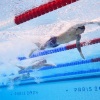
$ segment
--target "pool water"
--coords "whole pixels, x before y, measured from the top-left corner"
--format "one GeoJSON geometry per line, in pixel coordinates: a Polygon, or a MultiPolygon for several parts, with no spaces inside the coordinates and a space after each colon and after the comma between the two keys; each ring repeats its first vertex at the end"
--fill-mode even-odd
{"type": "MultiPolygon", "coordinates": [[[[19,73],[19,77],[17,77],[13,74],[12,73],[9,77],[5,76],[2,76],[4,80],[6,78],[6,82],[1,82],[0,85],[0,97],[2,97],[2,100],[7,100],[8,98],[12,100],[16,99],[17,100],[61,100],[85,100],[99,100],[100,96],[100,60],[99,55],[100,57],[99,49],[100,45],[98,42],[97,44],[91,45],[84,47],[82,47],[83,53],[85,53],[87,49],[87,48],[92,49],[91,54],[93,55],[91,55],[87,53],[85,55],[85,59],[82,59],[78,52],[77,53],[77,49],[73,49],[69,51],[65,51],[52,54],[44,56],[49,62],[52,61],[52,63],[56,64],[56,66],[42,67],[42,68],[25,71],[20,71],[19,73]],[[94,58],[99,59],[95,62],[92,62],[91,58],[92,59],[96,59],[94,58]],[[19,78],[24,75],[25,76],[26,74],[26,77],[22,78],[19,78]],[[93,49],[95,45],[98,49],[93,49]],[[72,51],[74,55],[70,55],[72,51]],[[13,81],[13,79],[14,75],[15,77],[13,81]],[[8,78],[11,80],[7,80],[8,78]]],[[[26,59],[25,58],[24,63],[29,61],[30,60],[35,59],[33,58],[31,59],[26,59]]]]}

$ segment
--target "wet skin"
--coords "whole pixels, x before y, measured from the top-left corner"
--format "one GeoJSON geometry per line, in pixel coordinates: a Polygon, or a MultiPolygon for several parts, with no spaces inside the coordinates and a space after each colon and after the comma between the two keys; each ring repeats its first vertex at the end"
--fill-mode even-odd
{"type": "Polygon", "coordinates": [[[85,26],[79,26],[81,27],[74,28],[70,28],[69,30],[58,36],[52,37],[44,44],[45,45],[41,47],[41,51],[42,50],[46,48],[52,48],[56,47],[61,44],[67,43],[73,40],[76,40],[76,46],[82,58],[85,59],[83,54],[82,53],[80,41],[81,37],[81,35],[85,30],[85,26]]]}

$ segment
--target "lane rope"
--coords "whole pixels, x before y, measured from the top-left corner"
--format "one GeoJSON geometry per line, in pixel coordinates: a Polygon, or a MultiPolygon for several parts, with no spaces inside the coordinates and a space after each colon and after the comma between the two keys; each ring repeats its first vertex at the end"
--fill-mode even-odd
{"type": "MultiPolygon", "coordinates": [[[[68,45],[63,47],[55,48],[53,49],[40,51],[36,53],[33,53],[29,58],[23,57],[18,57],[18,60],[21,60],[19,61],[27,59],[41,56],[51,54],[60,52],[73,49],[76,48],[76,44],[70,44],[72,45],[68,45]]],[[[94,45],[92,44],[100,43],[100,38],[95,38],[97,39],[93,39],[87,42],[81,42],[81,47],[89,45],[94,45]]]]}

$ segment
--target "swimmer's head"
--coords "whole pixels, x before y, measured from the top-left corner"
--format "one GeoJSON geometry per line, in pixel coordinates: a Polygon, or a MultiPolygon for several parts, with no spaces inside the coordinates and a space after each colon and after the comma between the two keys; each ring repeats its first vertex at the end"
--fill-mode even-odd
{"type": "Polygon", "coordinates": [[[82,34],[85,30],[85,26],[83,25],[84,26],[80,26],[76,28],[76,34],[82,34]]]}
{"type": "Polygon", "coordinates": [[[40,62],[43,63],[47,63],[47,61],[48,60],[44,59],[40,62]]]}

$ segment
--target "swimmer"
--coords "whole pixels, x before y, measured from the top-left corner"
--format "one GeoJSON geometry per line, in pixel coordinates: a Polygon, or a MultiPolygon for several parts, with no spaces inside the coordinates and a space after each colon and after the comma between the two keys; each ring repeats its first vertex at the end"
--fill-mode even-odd
{"type": "MultiPolygon", "coordinates": [[[[71,41],[76,40],[76,47],[78,50],[82,58],[85,59],[85,58],[82,52],[81,47],[80,41],[81,39],[81,34],[84,33],[85,29],[85,25],[90,24],[95,24],[100,25],[100,22],[98,21],[92,21],[88,22],[84,22],[79,24],[77,24],[71,27],[67,30],[58,36],[51,37],[48,41],[47,40],[45,44],[41,46],[42,45],[38,45],[38,48],[41,50],[43,50],[47,48],[53,48],[59,46],[61,44],[67,43],[71,41]]],[[[30,56],[31,56],[34,51],[31,51],[30,56]]]]}
{"type": "Polygon", "coordinates": [[[85,26],[83,25],[84,26],[72,27],[70,29],[58,36],[51,37],[44,45],[44,46],[41,47],[41,49],[48,48],[52,47],[52,48],[56,47],[61,44],[67,43],[71,41],[76,40],[76,46],[82,58],[84,59],[84,55],[82,53],[80,43],[81,35],[85,30],[85,26]]]}
{"type": "Polygon", "coordinates": [[[46,66],[44,67],[49,66],[54,66],[52,67],[57,66],[55,64],[47,63],[47,60],[43,59],[35,61],[34,61],[32,65],[27,67],[15,65],[19,68],[20,68],[20,71],[19,72],[23,70],[27,71],[27,70],[40,68],[46,66]]]}

